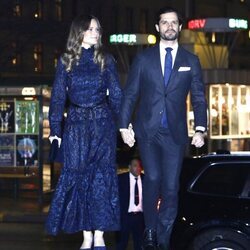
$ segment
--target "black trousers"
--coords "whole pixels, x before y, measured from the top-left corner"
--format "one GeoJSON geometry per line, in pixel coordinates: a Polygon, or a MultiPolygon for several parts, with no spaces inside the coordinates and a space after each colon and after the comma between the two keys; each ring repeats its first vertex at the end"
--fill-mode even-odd
{"type": "Polygon", "coordinates": [[[156,230],[158,244],[162,244],[168,247],[173,226],[174,221],[176,217],[178,208],[178,201],[179,179],[184,153],[185,145],[177,145],[173,140],[167,128],[160,128],[156,135],[150,139],[138,139],[138,144],[144,170],[143,199],[143,204],[145,224],[146,229],[151,229],[156,230]],[[160,204],[158,207],[159,201],[160,199],[160,204]]]}
{"type": "Polygon", "coordinates": [[[130,234],[131,236],[132,234],[133,242],[133,246],[134,250],[141,250],[142,244],[142,239],[145,226],[144,223],[144,219],[143,214],[144,213],[141,212],[137,213],[128,213],[127,217],[122,219],[121,224],[121,229],[117,234],[117,242],[116,249],[119,250],[123,250],[127,249],[128,242],[130,234]],[[122,221],[125,220],[127,221],[122,221]]]}

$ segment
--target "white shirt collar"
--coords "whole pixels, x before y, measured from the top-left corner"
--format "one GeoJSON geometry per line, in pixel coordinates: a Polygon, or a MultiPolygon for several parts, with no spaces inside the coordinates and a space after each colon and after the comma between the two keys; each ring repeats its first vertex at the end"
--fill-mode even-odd
{"type": "Polygon", "coordinates": [[[160,56],[162,71],[162,72],[164,76],[164,68],[165,58],[166,52],[165,48],[167,47],[171,47],[173,50],[171,51],[172,57],[172,67],[173,67],[175,60],[178,48],[178,43],[176,43],[172,46],[167,46],[162,42],[160,40],[159,44],[160,56]]]}
{"type": "MultiPolygon", "coordinates": [[[[134,176],[130,171],[129,173],[130,179],[131,179],[135,180],[136,176],[134,176]]],[[[136,177],[138,178],[137,179],[139,180],[140,179],[140,175],[136,177]]]]}
{"type": "Polygon", "coordinates": [[[165,48],[169,47],[173,49],[171,53],[174,57],[175,54],[175,57],[178,49],[178,43],[176,43],[172,46],[167,46],[162,42],[160,40],[159,44],[160,48],[160,54],[162,51],[165,55],[166,51],[165,48]]]}
{"type": "Polygon", "coordinates": [[[160,49],[163,49],[165,52],[165,48],[167,48],[168,47],[174,49],[172,50],[177,50],[178,49],[178,45],[180,44],[176,43],[172,46],[166,46],[166,44],[164,44],[161,40],[159,44],[160,44],[160,49]]]}

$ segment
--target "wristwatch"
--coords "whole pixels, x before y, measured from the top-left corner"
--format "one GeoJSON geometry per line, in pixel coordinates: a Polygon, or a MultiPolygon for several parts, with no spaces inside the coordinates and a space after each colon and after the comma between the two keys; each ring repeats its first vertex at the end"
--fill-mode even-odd
{"type": "Polygon", "coordinates": [[[199,130],[195,130],[195,133],[200,133],[204,134],[205,131],[199,130]]]}

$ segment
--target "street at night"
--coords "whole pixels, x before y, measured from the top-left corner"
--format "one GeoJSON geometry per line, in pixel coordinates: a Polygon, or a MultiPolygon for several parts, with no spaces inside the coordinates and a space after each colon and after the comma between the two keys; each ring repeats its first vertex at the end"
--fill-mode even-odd
{"type": "Polygon", "coordinates": [[[43,0],[21,1],[0,0],[0,250],[224,250],[250,250],[250,30],[249,26],[250,0],[176,0],[172,1],[150,0],[43,0]]]}
{"type": "MultiPolygon", "coordinates": [[[[82,234],[80,233],[70,235],[64,234],[59,235],[54,237],[46,235],[44,231],[44,225],[41,223],[25,223],[0,223],[0,249],[3,250],[57,250],[79,250],[82,240],[82,234]]],[[[113,233],[106,233],[105,237],[107,248],[111,250],[115,249],[115,238],[113,233]]]]}

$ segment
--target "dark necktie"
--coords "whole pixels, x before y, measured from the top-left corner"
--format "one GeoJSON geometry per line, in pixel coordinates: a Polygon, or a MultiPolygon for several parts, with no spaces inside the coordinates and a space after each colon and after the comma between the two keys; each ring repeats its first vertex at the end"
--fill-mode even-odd
{"type": "Polygon", "coordinates": [[[164,73],[164,83],[166,87],[167,85],[171,74],[172,68],[172,53],[171,55],[172,48],[168,47],[166,49],[165,47],[166,53],[165,58],[164,73]]]}
{"type": "MultiPolygon", "coordinates": [[[[167,85],[171,74],[172,68],[172,53],[171,55],[172,48],[168,47],[166,49],[165,47],[166,53],[165,57],[164,74],[164,82],[165,88],[167,85]]],[[[163,127],[167,127],[167,123],[166,110],[164,110],[161,122],[161,124],[163,127]]]]}
{"type": "Polygon", "coordinates": [[[134,195],[134,202],[136,206],[139,204],[139,194],[138,183],[138,179],[136,176],[135,180],[135,184],[134,195]]]}

